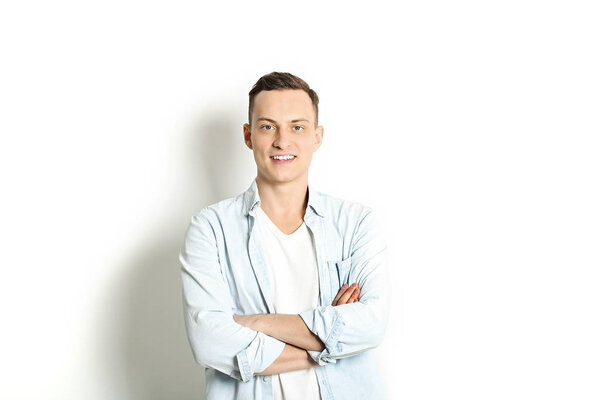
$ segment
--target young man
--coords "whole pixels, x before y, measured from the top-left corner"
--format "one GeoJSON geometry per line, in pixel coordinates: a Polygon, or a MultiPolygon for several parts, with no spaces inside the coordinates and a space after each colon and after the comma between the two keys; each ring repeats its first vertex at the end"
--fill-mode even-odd
{"type": "Polygon", "coordinates": [[[253,152],[258,174],[248,189],[239,195],[206,207],[192,217],[179,258],[182,265],[184,312],[187,334],[196,361],[205,367],[207,400],[250,399],[384,399],[385,394],[372,349],[381,342],[387,322],[390,292],[387,268],[387,249],[372,208],[321,193],[308,183],[308,171],[313,154],[321,145],[324,129],[318,125],[318,95],[301,79],[288,73],[273,72],[260,78],[250,92],[248,122],[243,127],[245,143],[253,152]]]}

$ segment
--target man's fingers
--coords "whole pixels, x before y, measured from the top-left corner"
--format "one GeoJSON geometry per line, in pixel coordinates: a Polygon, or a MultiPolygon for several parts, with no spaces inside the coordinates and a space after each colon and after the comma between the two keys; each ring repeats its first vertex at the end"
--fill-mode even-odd
{"type": "Polygon", "coordinates": [[[350,286],[346,292],[342,295],[338,301],[338,304],[346,304],[352,295],[356,288],[355,286],[350,286]]]}
{"type": "Polygon", "coordinates": [[[360,292],[360,288],[358,286],[352,295],[348,302],[350,302],[349,303],[358,301],[359,296],[360,292]]]}
{"type": "Polygon", "coordinates": [[[344,284],[341,288],[337,295],[336,296],[332,304],[332,305],[336,306],[339,299],[346,290],[347,288],[347,284],[344,284]]]}
{"type": "Polygon", "coordinates": [[[352,303],[357,301],[360,293],[360,289],[356,283],[353,283],[349,288],[347,284],[345,284],[341,287],[332,304],[334,306],[352,303]]]}

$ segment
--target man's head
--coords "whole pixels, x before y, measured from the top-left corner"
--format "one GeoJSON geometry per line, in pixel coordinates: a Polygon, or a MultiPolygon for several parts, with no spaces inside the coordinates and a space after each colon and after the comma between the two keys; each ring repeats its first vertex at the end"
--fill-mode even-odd
{"type": "Polygon", "coordinates": [[[254,106],[254,100],[257,94],[262,91],[292,89],[303,90],[309,97],[312,103],[314,110],[314,126],[318,126],[318,107],[319,99],[317,94],[305,81],[298,77],[289,73],[279,72],[272,72],[272,73],[262,76],[254,85],[249,94],[248,120],[250,125],[252,125],[252,114],[254,106]]]}
{"type": "Polygon", "coordinates": [[[320,147],[323,134],[323,127],[318,125],[317,121],[318,111],[318,96],[303,80],[289,73],[282,73],[274,72],[260,78],[250,92],[248,123],[244,125],[244,136],[246,145],[253,150],[255,161],[257,165],[257,172],[261,180],[273,183],[296,182],[305,182],[308,178],[308,170],[314,152],[320,147]],[[293,160],[277,160],[272,156],[293,155],[293,160]]]}

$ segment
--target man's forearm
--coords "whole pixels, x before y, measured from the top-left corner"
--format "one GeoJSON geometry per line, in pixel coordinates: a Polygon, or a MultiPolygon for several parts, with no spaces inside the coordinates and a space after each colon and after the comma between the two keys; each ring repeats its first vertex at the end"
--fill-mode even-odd
{"type": "Polygon", "coordinates": [[[286,344],[283,351],[275,361],[263,371],[254,373],[254,375],[271,375],[291,371],[310,368],[314,367],[318,365],[305,350],[289,344],[286,344]]]}
{"type": "Polygon", "coordinates": [[[256,314],[247,316],[235,315],[234,318],[237,322],[245,326],[258,331],[305,350],[311,350],[322,351],[325,347],[320,338],[310,331],[302,319],[298,314],[256,314]]]}

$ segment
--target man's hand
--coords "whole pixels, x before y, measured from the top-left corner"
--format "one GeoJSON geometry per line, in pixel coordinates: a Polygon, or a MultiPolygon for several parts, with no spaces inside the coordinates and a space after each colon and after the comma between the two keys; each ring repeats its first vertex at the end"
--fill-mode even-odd
{"type": "Polygon", "coordinates": [[[343,285],[334,300],[332,304],[334,306],[352,303],[358,301],[360,290],[357,283],[353,283],[349,288],[347,284],[343,285]]]}

